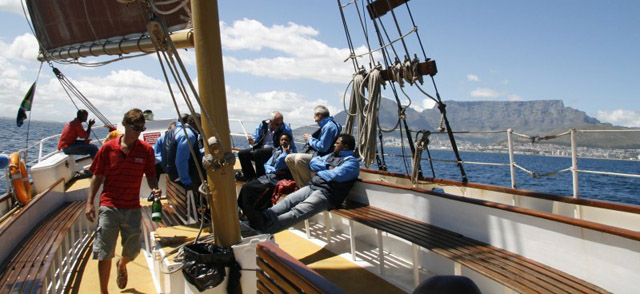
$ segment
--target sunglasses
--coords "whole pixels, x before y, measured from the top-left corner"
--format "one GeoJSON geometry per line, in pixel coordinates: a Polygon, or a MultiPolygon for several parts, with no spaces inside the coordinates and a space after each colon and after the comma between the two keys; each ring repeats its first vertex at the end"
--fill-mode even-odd
{"type": "Polygon", "coordinates": [[[142,132],[146,130],[146,126],[139,126],[131,124],[132,125],[128,125],[135,131],[138,132],[142,132]]]}

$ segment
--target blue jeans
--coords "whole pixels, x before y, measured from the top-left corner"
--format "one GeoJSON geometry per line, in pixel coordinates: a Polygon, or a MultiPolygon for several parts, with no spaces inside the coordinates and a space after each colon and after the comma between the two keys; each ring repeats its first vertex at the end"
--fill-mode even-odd
{"type": "Polygon", "coordinates": [[[267,220],[264,232],[273,234],[283,230],[301,221],[309,218],[320,212],[327,210],[329,206],[329,199],[321,191],[313,190],[308,186],[306,186],[290,194],[281,201],[272,207],[264,211],[267,220]]]}
{"type": "Polygon", "coordinates": [[[78,143],[70,145],[67,147],[62,149],[63,152],[68,155],[84,155],[89,154],[91,157],[93,159],[98,151],[98,147],[96,145],[88,143],[78,143]]]}

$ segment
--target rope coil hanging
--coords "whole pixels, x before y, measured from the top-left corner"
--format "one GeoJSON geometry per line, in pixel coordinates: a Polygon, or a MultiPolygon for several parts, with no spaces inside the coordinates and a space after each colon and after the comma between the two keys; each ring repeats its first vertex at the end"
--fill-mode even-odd
{"type": "Polygon", "coordinates": [[[367,86],[368,92],[368,102],[364,108],[363,115],[364,121],[359,123],[358,140],[358,146],[361,157],[364,163],[367,168],[374,162],[377,149],[376,144],[378,124],[379,122],[379,110],[382,97],[381,94],[382,79],[378,68],[374,68],[368,75],[368,82],[367,86]]]}

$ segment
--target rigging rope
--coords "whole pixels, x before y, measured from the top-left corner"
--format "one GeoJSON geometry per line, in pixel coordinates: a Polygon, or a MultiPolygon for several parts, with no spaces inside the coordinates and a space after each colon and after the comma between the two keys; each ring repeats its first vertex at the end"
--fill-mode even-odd
{"type": "MultiPolygon", "coordinates": [[[[348,111],[345,104],[345,110],[347,115],[347,119],[345,125],[345,132],[348,134],[353,135],[353,129],[355,125],[356,119],[358,126],[361,126],[364,120],[364,114],[363,110],[365,102],[365,98],[362,89],[363,89],[365,77],[362,73],[357,73],[353,78],[351,82],[352,86],[351,96],[348,111]]],[[[343,95],[343,106],[345,100],[343,95]]]]}
{"type": "Polygon", "coordinates": [[[72,94],[81,102],[105,125],[111,128],[115,128],[115,126],[104,116],[74,84],[56,67],[51,67],[58,80],[76,108],[78,109],[77,105],[73,101],[71,94],[72,94]]]}
{"type": "Polygon", "coordinates": [[[379,68],[375,68],[367,75],[368,83],[367,87],[368,91],[368,102],[364,107],[363,116],[365,121],[359,122],[358,141],[358,145],[361,157],[366,167],[368,168],[370,164],[374,162],[377,149],[376,144],[378,124],[379,124],[379,111],[381,100],[381,86],[383,81],[380,72],[379,68]]]}

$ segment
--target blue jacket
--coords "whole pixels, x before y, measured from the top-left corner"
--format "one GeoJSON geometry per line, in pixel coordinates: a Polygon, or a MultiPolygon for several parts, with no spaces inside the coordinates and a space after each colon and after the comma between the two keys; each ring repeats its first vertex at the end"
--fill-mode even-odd
{"type": "Polygon", "coordinates": [[[331,153],[321,157],[319,156],[313,158],[310,163],[311,170],[316,171],[318,176],[328,182],[332,181],[341,183],[357,179],[360,170],[359,159],[354,156],[354,151],[340,151],[339,156],[335,156],[331,153]],[[328,169],[328,167],[336,164],[332,162],[334,158],[343,158],[339,165],[334,167],[333,169],[328,169]]]}
{"type": "MultiPolygon", "coordinates": [[[[263,120],[259,125],[254,132],[253,139],[254,137],[255,142],[252,147],[255,151],[255,149],[263,148],[264,144],[264,140],[266,135],[269,130],[269,120],[263,120]]],[[[292,130],[287,124],[283,123],[278,130],[275,131],[273,135],[273,147],[279,147],[280,143],[279,142],[279,138],[282,133],[288,133],[291,137],[291,149],[290,149],[292,153],[296,153],[297,151],[294,140],[292,130]]]]}
{"type": "Polygon", "coordinates": [[[318,152],[318,155],[324,155],[331,152],[333,145],[337,138],[340,134],[342,129],[341,125],[335,122],[332,116],[330,116],[318,122],[320,129],[314,133],[312,137],[308,139],[306,143],[312,148],[318,152]]]}
{"type": "Polygon", "coordinates": [[[353,151],[341,151],[337,157],[332,153],[321,157],[315,156],[310,163],[310,168],[318,173],[311,179],[309,185],[310,189],[320,191],[327,196],[329,203],[329,209],[333,209],[339,207],[348,195],[351,188],[356,181],[359,174],[359,159],[355,158],[353,151]],[[334,168],[329,169],[330,165],[334,168]]]}
{"type": "Polygon", "coordinates": [[[273,154],[269,159],[264,165],[266,175],[267,174],[274,174],[280,170],[284,170],[289,169],[285,162],[285,157],[289,154],[294,152],[290,149],[290,153],[284,153],[281,147],[277,147],[273,154]]]}
{"type": "Polygon", "coordinates": [[[187,140],[187,137],[199,157],[199,161],[202,155],[198,142],[198,133],[190,127],[186,127],[187,133],[186,137],[183,130],[183,126],[179,121],[173,130],[176,149],[175,150],[175,164],[180,182],[184,185],[189,185],[193,182],[190,173],[190,164],[191,154],[187,140]]]}
{"type": "MultiPolygon", "coordinates": [[[[165,152],[164,145],[164,139],[166,132],[165,132],[158,138],[154,146],[155,162],[157,163],[161,163],[162,161],[164,150],[165,152]]],[[[163,168],[166,173],[166,166],[163,166],[163,168]]]]}
{"type": "Polygon", "coordinates": [[[292,178],[288,170],[288,166],[286,165],[285,160],[286,156],[291,153],[285,153],[282,149],[282,147],[278,147],[274,151],[272,155],[269,159],[264,165],[265,171],[265,175],[260,176],[258,179],[263,185],[269,183],[274,186],[277,185],[278,181],[284,178],[292,178]]]}

